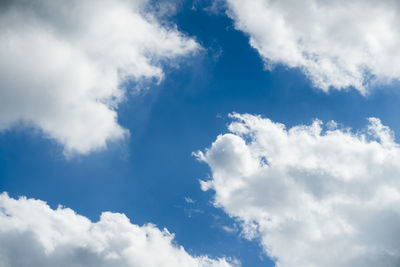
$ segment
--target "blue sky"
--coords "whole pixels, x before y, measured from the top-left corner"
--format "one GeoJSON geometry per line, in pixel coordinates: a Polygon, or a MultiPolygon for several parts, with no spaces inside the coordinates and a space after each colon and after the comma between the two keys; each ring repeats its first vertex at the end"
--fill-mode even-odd
{"type": "Polygon", "coordinates": [[[183,1],[178,6],[176,14],[168,18],[169,22],[176,24],[179,31],[193,38],[202,48],[194,54],[179,58],[174,64],[161,63],[165,78],[159,83],[151,79],[144,82],[128,81],[125,99],[117,106],[118,124],[129,130],[130,135],[121,141],[108,142],[107,147],[82,155],[65,156],[63,144],[34,126],[17,125],[0,133],[0,188],[14,198],[21,196],[44,200],[54,209],[60,204],[94,221],[98,220],[101,212],[106,211],[124,213],[134,224],[152,223],[175,234],[175,241],[193,255],[207,255],[211,257],[233,257],[239,260],[243,266],[275,266],[260,243],[260,236],[252,240],[244,239],[239,221],[232,218],[222,209],[213,205],[215,191],[201,191],[199,180],[210,179],[212,171],[206,163],[198,161],[192,153],[210,147],[218,135],[226,133],[231,120],[227,115],[233,112],[259,115],[283,124],[288,128],[298,125],[309,125],[316,117],[326,123],[332,120],[355,131],[365,128],[368,117],[377,117],[395,133],[400,133],[400,124],[398,118],[400,95],[398,82],[370,85],[366,96],[353,87],[325,92],[314,86],[301,67],[290,68],[286,64],[278,62],[272,70],[265,69],[263,58],[258,51],[249,44],[249,33],[238,30],[233,19],[225,14],[224,6],[215,13],[204,9],[211,2],[183,1]],[[133,92],[137,86],[147,88],[138,92],[133,92]],[[223,227],[229,227],[233,232],[226,231],[223,227]],[[193,199],[193,203],[189,203],[185,198],[193,199]]]}

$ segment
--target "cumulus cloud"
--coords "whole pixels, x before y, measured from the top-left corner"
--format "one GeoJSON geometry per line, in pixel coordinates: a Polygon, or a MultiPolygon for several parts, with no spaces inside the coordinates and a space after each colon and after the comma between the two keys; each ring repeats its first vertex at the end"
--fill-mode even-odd
{"type": "Polygon", "coordinates": [[[79,1],[15,0],[17,1],[0,1],[0,130],[8,129],[21,122],[40,129],[46,136],[59,142],[65,147],[65,152],[86,154],[93,150],[104,148],[107,142],[123,138],[128,132],[117,123],[117,105],[123,100],[125,91],[122,84],[128,80],[154,79],[159,80],[163,77],[161,62],[170,61],[179,56],[190,54],[198,49],[198,44],[192,39],[179,32],[175,25],[163,22],[149,11],[148,0],[127,0],[79,1]]]}
{"type": "Polygon", "coordinates": [[[1,193],[0,198],[0,266],[18,266],[22,267],[27,266],[69,266],[107,266],[134,267],[176,266],[221,267],[236,266],[237,263],[229,263],[225,258],[213,259],[206,256],[190,256],[182,246],[177,246],[173,240],[174,236],[165,229],[161,231],[155,226],[151,224],[140,226],[131,223],[125,215],[118,213],[104,212],[98,222],[92,222],[86,217],[76,214],[73,210],[59,206],[55,211],[42,201],[23,197],[16,199],[10,198],[6,193],[1,193]]]}
{"type": "Polygon", "coordinates": [[[251,0],[247,1],[233,0],[227,0],[229,16],[235,21],[236,28],[249,35],[251,46],[257,50],[264,60],[268,69],[277,64],[283,64],[287,66],[300,68],[311,80],[315,86],[327,92],[330,88],[343,89],[351,86],[366,94],[370,85],[376,83],[387,83],[400,78],[400,53],[398,49],[400,42],[400,34],[398,30],[400,7],[397,0],[387,0],[383,1],[375,0],[336,1],[314,0],[299,1],[293,0],[251,0]]]}
{"type": "Polygon", "coordinates": [[[369,267],[380,266],[395,267],[400,265],[400,145],[395,142],[392,131],[375,118],[370,118],[367,129],[356,132],[338,127],[332,121],[325,126],[321,121],[316,120],[310,125],[300,125],[287,129],[284,125],[259,116],[232,114],[234,120],[229,127],[230,132],[219,136],[209,149],[204,152],[198,152],[197,157],[208,164],[212,171],[212,179],[202,182],[202,190],[215,190],[215,205],[222,208],[242,225],[244,235],[248,238],[258,238],[267,254],[276,261],[276,267],[369,267]]]}

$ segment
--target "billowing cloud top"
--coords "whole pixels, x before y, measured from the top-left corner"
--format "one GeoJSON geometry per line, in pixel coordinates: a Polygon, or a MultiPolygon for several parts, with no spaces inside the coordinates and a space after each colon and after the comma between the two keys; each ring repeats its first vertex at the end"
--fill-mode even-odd
{"type": "Polygon", "coordinates": [[[249,35],[251,46],[255,48],[264,59],[267,67],[271,67],[275,64],[281,64],[302,69],[311,80],[315,86],[327,91],[331,88],[342,89],[351,86],[366,94],[369,84],[379,81],[384,83],[400,79],[400,32],[398,31],[400,8],[398,1],[394,0],[365,0],[345,1],[307,0],[303,1],[289,0],[250,0],[246,1],[236,0],[227,0],[229,8],[229,15],[234,19],[236,27],[249,35]]]}
{"type": "Polygon", "coordinates": [[[275,259],[278,267],[332,267],[336,266],[349,267],[400,266],[400,147],[394,140],[391,131],[375,118],[370,118],[368,128],[364,131],[356,134],[347,129],[338,129],[336,123],[330,121],[324,130],[321,122],[317,120],[310,126],[300,125],[287,130],[284,125],[257,116],[233,114],[234,121],[229,127],[231,132],[220,136],[205,153],[200,152],[196,155],[211,166],[212,179],[201,184],[204,190],[211,189],[215,190],[215,205],[222,208],[231,216],[242,222],[244,233],[248,238],[259,237],[268,255],[275,259]]]}
{"type": "Polygon", "coordinates": [[[77,214],[71,209],[59,207],[55,210],[51,209],[44,201],[23,198],[15,199],[11,198],[3,192],[0,196],[0,266],[39,266],[43,267],[52,266],[68,267],[72,266],[135,267],[157,267],[161,266],[186,267],[223,267],[236,266],[236,263],[228,263],[226,259],[211,259],[205,256],[194,257],[188,254],[183,247],[176,246],[173,241],[173,236],[165,228],[162,232],[152,224],[141,226],[132,224],[124,214],[104,212],[98,222],[92,222],[88,219],[77,214]]]}
{"type": "Polygon", "coordinates": [[[80,1],[14,0],[16,1],[0,1],[0,131],[9,128],[18,122],[28,123],[38,128],[47,136],[60,142],[65,148],[65,153],[87,153],[93,150],[105,147],[107,141],[119,139],[128,133],[118,124],[116,109],[118,103],[123,99],[124,91],[120,86],[121,82],[127,79],[155,78],[162,79],[163,72],[158,63],[162,60],[169,60],[195,51],[198,47],[196,42],[180,33],[174,25],[161,24],[156,17],[147,12],[147,0],[126,0],[80,1]]]}

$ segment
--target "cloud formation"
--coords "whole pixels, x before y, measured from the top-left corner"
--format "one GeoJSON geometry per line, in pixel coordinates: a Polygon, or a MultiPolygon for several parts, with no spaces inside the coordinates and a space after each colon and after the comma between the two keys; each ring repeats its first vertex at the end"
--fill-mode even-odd
{"type": "Polygon", "coordinates": [[[159,63],[172,60],[179,56],[190,54],[198,49],[198,44],[192,39],[179,32],[174,24],[168,25],[148,11],[148,0],[124,0],[84,1],[40,0],[36,1],[17,0],[15,1],[0,1],[0,131],[10,128],[21,122],[40,129],[47,137],[56,140],[65,147],[65,152],[86,154],[93,150],[104,148],[107,142],[123,138],[128,132],[117,123],[117,106],[124,99],[125,90],[121,84],[127,80],[160,79],[164,76],[159,63]]]}
{"type": "Polygon", "coordinates": [[[195,257],[188,254],[182,246],[177,246],[173,240],[174,236],[165,229],[161,231],[155,226],[151,224],[140,226],[131,223],[124,214],[107,212],[102,213],[99,222],[92,222],[86,217],[76,214],[73,210],[59,206],[55,211],[42,201],[23,197],[16,199],[11,198],[5,193],[1,193],[0,198],[0,265],[5,267],[12,266],[26,267],[31,266],[53,266],[68,267],[72,266],[135,267],[169,267],[190,267],[194,266],[201,267],[223,267],[236,266],[236,263],[229,263],[225,258],[211,259],[206,256],[195,257]]]}
{"type": "Polygon", "coordinates": [[[369,85],[377,83],[387,83],[400,78],[400,53],[397,49],[400,45],[400,34],[398,30],[400,10],[399,1],[391,0],[380,1],[376,0],[335,1],[315,0],[298,1],[294,0],[251,0],[247,1],[233,0],[227,0],[229,16],[234,20],[236,28],[249,35],[251,46],[257,50],[264,60],[266,67],[270,68],[277,64],[300,68],[310,79],[315,86],[325,91],[332,88],[341,90],[352,86],[362,93],[367,93],[369,85]]]}
{"type": "Polygon", "coordinates": [[[212,179],[202,182],[203,190],[215,190],[215,205],[222,208],[232,217],[236,218],[243,227],[243,234],[248,238],[259,237],[264,250],[271,258],[276,260],[276,267],[369,267],[380,266],[395,267],[400,265],[400,145],[394,141],[393,133],[376,118],[370,118],[368,126],[365,130],[355,133],[348,129],[338,128],[336,123],[330,122],[325,125],[316,119],[311,125],[300,125],[288,129],[283,125],[259,116],[232,114],[234,120],[229,127],[230,132],[219,136],[209,149],[204,152],[198,152],[197,157],[208,164],[212,171],[212,179]]]}

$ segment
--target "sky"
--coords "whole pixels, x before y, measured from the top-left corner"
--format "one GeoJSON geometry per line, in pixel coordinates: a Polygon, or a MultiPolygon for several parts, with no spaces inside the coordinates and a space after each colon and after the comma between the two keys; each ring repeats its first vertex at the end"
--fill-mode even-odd
{"type": "Polygon", "coordinates": [[[398,266],[400,262],[400,179],[399,119],[400,35],[397,29],[400,7],[396,1],[324,1],[214,0],[173,1],[121,0],[54,2],[0,1],[0,165],[0,266],[216,266],[354,266],[398,266]]]}

